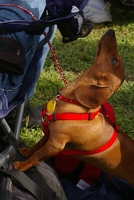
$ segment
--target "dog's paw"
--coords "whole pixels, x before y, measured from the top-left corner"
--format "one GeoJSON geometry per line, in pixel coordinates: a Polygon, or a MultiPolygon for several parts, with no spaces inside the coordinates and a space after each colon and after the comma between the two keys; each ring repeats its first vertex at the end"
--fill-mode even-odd
{"type": "Polygon", "coordinates": [[[30,156],[31,156],[30,148],[24,147],[20,149],[19,150],[20,154],[21,154],[26,158],[30,156]]]}
{"type": "Polygon", "coordinates": [[[13,166],[14,164],[14,169],[22,171],[26,171],[25,166],[24,167],[23,162],[19,162],[18,161],[14,162],[13,166]]]}

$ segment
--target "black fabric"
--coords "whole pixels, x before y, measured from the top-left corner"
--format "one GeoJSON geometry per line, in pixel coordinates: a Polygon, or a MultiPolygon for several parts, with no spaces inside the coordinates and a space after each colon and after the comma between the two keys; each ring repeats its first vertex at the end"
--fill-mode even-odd
{"type": "Polygon", "coordinates": [[[15,39],[4,36],[0,36],[0,70],[1,72],[5,72],[9,74],[12,74],[19,75],[23,74],[23,70],[25,57],[25,52],[24,48],[21,44],[21,43],[16,40],[15,39]]]}
{"type": "Polygon", "coordinates": [[[88,21],[87,22],[84,18],[83,12],[81,10],[77,15],[69,19],[65,19],[67,20],[61,22],[57,24],[59,30],[62,36],[63,37],[62,42],[65,43],[71,42],[77,40],[79,38],[83,38],[89,35],[93,28],[94,27],[92,23],[88,21]]]}
{"type": "MultiPolygon", "coordinates": [[[[24,173],[13,169],[13,162],[17,160],[17,161],[21,161],[25,160],[17,151],[15,159],[12,159],[9,163],[8,162],[6,167],[0,169],[0,198],[3,200],[66,200],[66,197],[58,178],[54,169],[46,163],[44,162],[37,166],[32,168],[26,172],[24,173]]],[[[17,144],[16,148],[21,148],[19,147],[25,146],[21,143],[18,144],[20,145],[17,144]]]]}
{"type": "Polygon", "coordinates": [[[109,200],[133,200],[134,198],[134,190],[128,183],[128,182],[122,179],[116,178],[110,178],[109,175],[103,172],[102,171],[100,179],[94,184],[90,185],[91,186],[83,190],[75,186],[70,180],[65,177],[61,176],[61,175],[59,176],[63,187],[64,187],[65,192],[68,200],[109,200]]]}
{"type": "Polygon", "coordinates": [[[68,175],[67,176],[67,177],[70,181],[76,185],[77,184],[79,175],[80,175],[84,168],[85,164],[84,160],[83,162],[82,160],[75,169],[68,175]]]}
{"type": "Polygon", "coordinates": [[[12,179],[18,182],[15,184],[18,184],[27,190],[38,200],[39,200],[41,199],[41,195],[39,187],[24,173],[20,171],[16,170],[12,170],[8,171],[3,169],[0,169],[0,173],[4,175],[5,177],[8,176],[12,179]]]}
{"type": "MultiPolygon", "coordinates": [[[[84,8],[88,2],[88,0],[47,0],[46,2],[46,6],[42,15],[40,19],[38,20],[31,21],[23,20],[11,20],[4,22],[0,23],[1,27],[0,30],[0,34],[9,34],[17,32],[25,31],[28,35],[41,35],[44,31],[46,27],[51,27],[56,24],[57,24],[58,27],[60,32],[63,37],[63,42],[65,43],[73,41],[79,39],[77,38],[85,37],[90,33],[93,27],[92,23],[85,23],[84,15],[83,14],[83,10],[84,8]]],[[[0,68],[4,68],[5,63],[6,62],[2,60],[2,67],[0,68]]],[[[15,73],[20,73],[21,75],[22,71],[20,70],[19,72],[17,71],[18,67],[15,71],[15,73]]],[[[8,66],[8,63],[6,63],[7,67],[8,71],[9,70],[11,65],[8,66]]]]}
{"type": "Polygon", "coordinates": [[[62,42],[65,43],[71,42],[78,39],[79,38],[85,37],[90,33],[93,28],[93,24],[86,21],[83,14],[83,9],[87,3],[89,1],[85,0],[84,1],[80,0],[64,0],[66,1],[60,0],[47,0],[46,3],[46,7],[41,18],[42,19],[46,20],[46,19],[50,20],[59,19],[56,23],[58,28],[60,32],[63,37],[62,42]],[[74,8],[75,8],[75,12],[70,11],[74,8]]]}
{"type": "MultiPolygon", "coordinates": [[[[80,37],[83,37],[82,31],[84,22],[83,8],[84,8],[88,1],[86,0],[63,0],[46,0],[46,11],[48,12],[48,16],[50,16],[54,18],[62,18],[57,24],[58,28],[60,32],[63,37],[63,40],[61,40],[65,43],[73,41],[80,37]],[[74,11],[72,13],[72,10],[76,10],[74,11]],[[64,16],[66,18],[63,20],[64,16]]],[[[90,33],[88,29],[87,33],[83,36],[85,37],[90,33]]]]}
{"type": "Polygon", "coordinates": [[[80,10],[82,10],[85,6],[87,4],[88,0],[63,0],[65,1],[61,0],[46,0],[46,10],[48,11],[49,15],[53,16],[55,18],[63,17],[71,13],[72,7],[74,6],[78,8],[80,10]]]}
{"type": "MultiPolygon", "coordinates": [[[[79,176],[83,170],[85,166],[85,162],[84,161],[80,161],[79,163],[74,169],[71,173],[66,175],[64,174],[65,177],[75,185],[77,184],[79,180],[78,179],[79,176]]],[[[55,166],[55,157],[53,157],[49,158],[49,159],[53,166],[55,166]]],[[[63,175],[58,172],[59,173],[57,174],[62,176],[63,175]]]]}

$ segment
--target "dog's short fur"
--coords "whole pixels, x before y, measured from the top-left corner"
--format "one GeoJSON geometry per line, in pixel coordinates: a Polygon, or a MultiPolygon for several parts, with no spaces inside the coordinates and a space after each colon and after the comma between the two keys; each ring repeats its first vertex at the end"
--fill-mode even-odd
{"type": "MultiPolygon", "coordinates": [[[[124,79],[124,65],[122,60],[118,53],[115,34],[113,30],[108,30],[102,37],[98,45],[98,48],[93,66],[88,69],[74,81],[62,90],[62,95],[63,95],[71,99],[77,100],[81,105],[77,105],[57,100],[56,107],[54,113],[67,113],[71,112],[76,113],[88,113],[96,111],[100,106],[102,104],[109,99],[109,98],[120,86],[124,79]]],[[[113,132],[113,128],[107,121],[100,112],[93,120],[61,120],[53,121],[49,123],[50,136],[47,142],[45,136],[32,148],[23,148],[19,150],[25,157],[29,157],[26,161],[22,162],[15,162],[14,168],[20,170],[25,171],[31,167],[37,165],[42,161],[47,159],[55,155],[64,149],[73,149],[81,151],[91,151],[98,148],[102,146],[108,142],[112,136],[113,132]]],[[[134,188],[134,141],[124,133],[121,130],[118,134],[118,137],[114,143],[110,148],[103,152],[92,155],[80,155],[76,157],[86,162],[90,163],[94,165],[113,176],[121,177],[126,179],[134,188]]]]}

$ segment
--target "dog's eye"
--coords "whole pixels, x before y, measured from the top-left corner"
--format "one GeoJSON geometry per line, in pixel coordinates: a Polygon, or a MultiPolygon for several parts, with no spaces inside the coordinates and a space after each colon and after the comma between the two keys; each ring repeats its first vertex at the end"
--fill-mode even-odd
{"type": "Polygon", "coordinates": [[[112,60],[111,61],[114,66],[116,64],[118,60],[116,58],[112,58],[112,60]]]}

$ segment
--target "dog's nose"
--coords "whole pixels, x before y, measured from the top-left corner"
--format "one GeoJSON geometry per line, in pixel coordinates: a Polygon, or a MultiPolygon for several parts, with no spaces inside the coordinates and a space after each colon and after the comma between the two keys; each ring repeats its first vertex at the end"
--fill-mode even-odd
{"type": "Polygon", "coordinates": [[[115,31],[112,29],[111,28],[108,32],[109,35],[113,37],[115,37],[115,31]]]}

